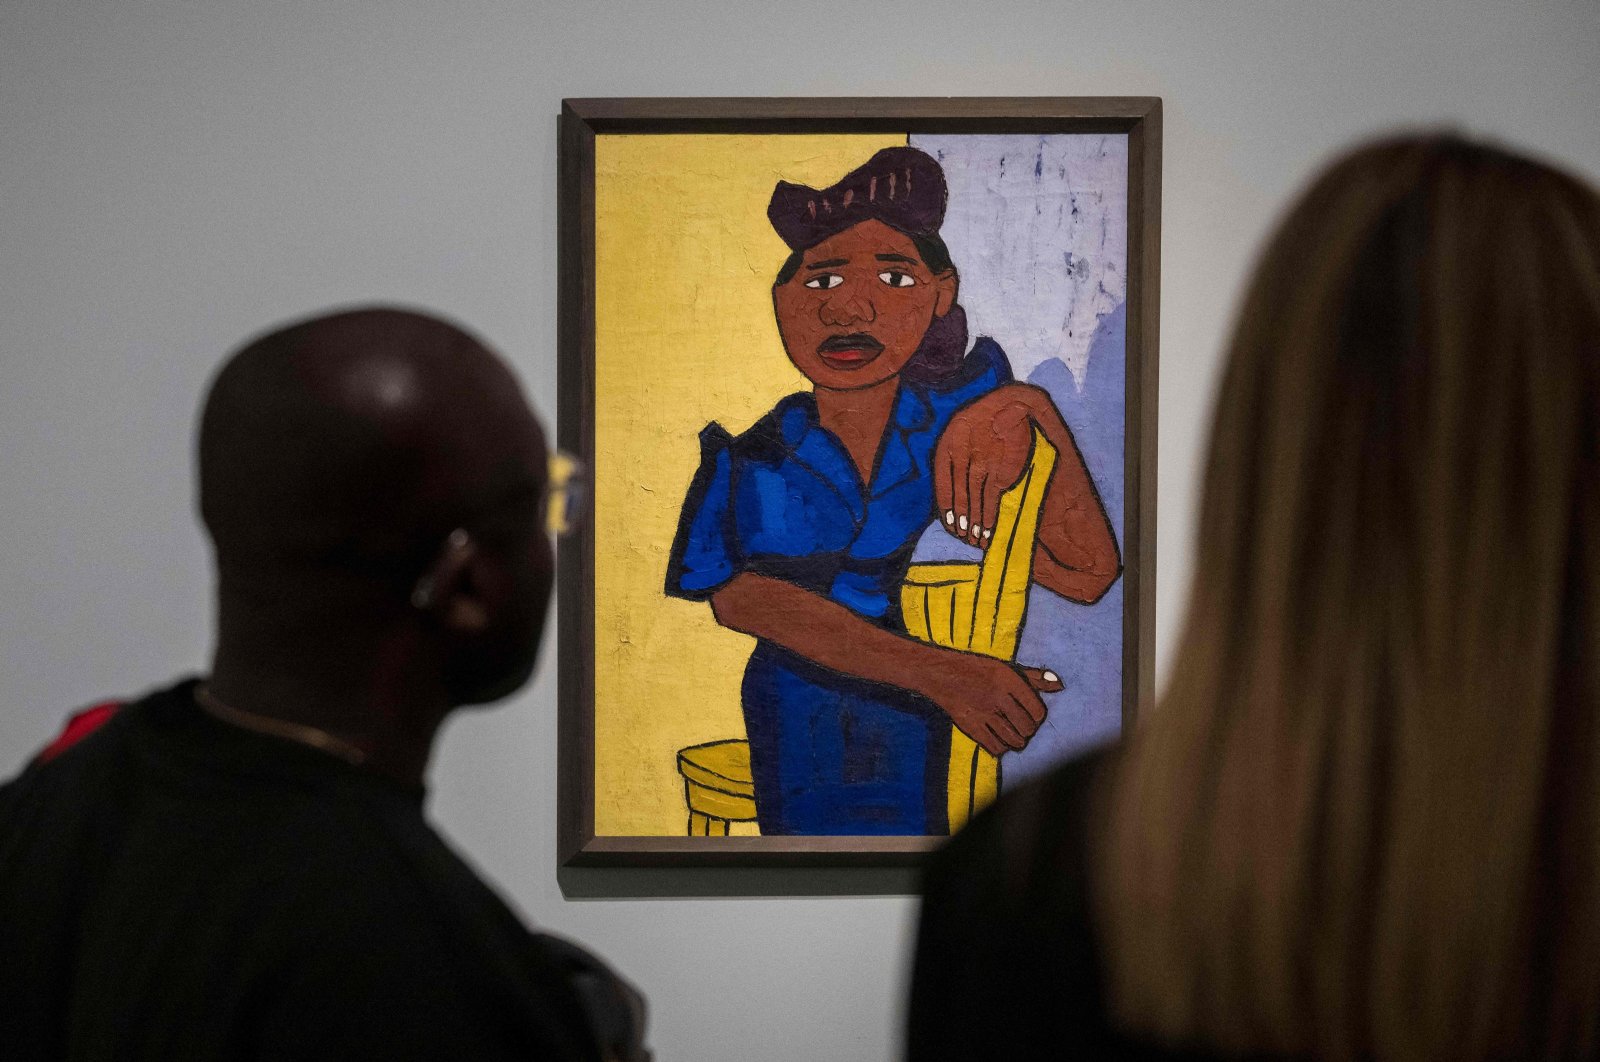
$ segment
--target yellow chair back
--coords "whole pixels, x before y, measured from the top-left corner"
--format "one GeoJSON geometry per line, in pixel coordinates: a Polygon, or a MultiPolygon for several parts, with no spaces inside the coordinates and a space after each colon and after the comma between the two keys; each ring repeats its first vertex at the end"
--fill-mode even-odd
{"type": "MultiPolygon", "coordinates": [[[[1040,513],[1045,490],[1057,459],[1056,449],[1035,429],[1031,456],[1019,482],[1002,495],[991,542],[981,562],[932,562],[913,564],[902,587],[902,612],[908,632],[919,640],[1005,660],[1014,659],[1026,611],[1040,513]]],[[[1000,760],[980,748],[972,739],[953,726],[948,781],[949,826],[952,834],[999,795],[1000,760]]]]}

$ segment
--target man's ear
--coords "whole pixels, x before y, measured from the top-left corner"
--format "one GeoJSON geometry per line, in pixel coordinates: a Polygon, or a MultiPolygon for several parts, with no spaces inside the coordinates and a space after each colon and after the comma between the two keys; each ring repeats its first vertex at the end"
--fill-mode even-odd
{"type": "Polygon", "coordinates": [[[482,558],[481,549],[468,532],[458,528],[447,537],[436,558],[416,584],[411,596],[411,604],[441,626],[456,633],[475,634],[486,628],[489,622],[489,611],[477,573],[482,558]]]}
{"type": "Polygon", "coordinates": [[[934,276],[934,282],[936,289],[935,317],[943,317],[956,305],[959,292],[959,276],[954,267],[934,276]]]}

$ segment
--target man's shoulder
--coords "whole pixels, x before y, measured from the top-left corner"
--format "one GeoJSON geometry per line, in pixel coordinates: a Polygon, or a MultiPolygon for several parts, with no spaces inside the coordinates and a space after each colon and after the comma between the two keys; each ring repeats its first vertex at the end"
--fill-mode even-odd
{"type": "Polygon", "coordinates": [[[309,1013],[329,1037],[358,1053],[376,1050],[390,1057],[504,1057],[508,1043],[546,1057],[588,1057],[609,1023],[627,1029],[627,993],[605,967],[583,950],[533,933],[424,819],[421,794],[295,747],[260,746],[263,737],[218,730],[180,694],[130,702],[99,730],[0,789],[0,935],[19,945],[28,969],[58,971],[52,983],[65,978],[69,954],[93,966],[99,1001],[117,1014],[129,957],[142,954],[163,980],[186,984],[208,969],[189,996],[210,1006],[269,985],[274,1028],[262,1034],[295,1046],[309,1013]],[[87,942],[73,952],[61,943],[71,931],[87,942]],[[367,1040],[378,1024],[389,1039],[367,1040]]]}
{"type": "Polygon", "coordinates": [[[114,807],[127,783],[130,737],[145,702],[158,694],[138,698],[104,700],[69,713],[58,733],[42,741],[18,774],[0,784],[0,834],[15,846],[28,829],[56,835],[56,844],[67,839],[59,834],[66,820],[84,820],[106,807],[114,807]]]}
{"type": "Polygon", "coordinates": [[[299,1016],[322,1005],[317,1000],[339,1000],[339,1013],[326,1015],[326,1022],[341,1025],[382,1015],[394,1050],[421,1042],[447,1044],[476,1056],[490,1048],[475,1037],[522,1044],[531,1057],[588,1058],[599,1042],[635,1036],[643,1021],[639,997],[600,960],[578,945],[532,930],[442,838],[422,822],[400,827],[380,814],[358,863],[322,867],[296,880],[297,891],[278,916],[294,944],[282,967],[292,972],[287,994],[299,1016]],[[396,1006],[406,1010],[403,1022],[392,1019],[396,1006]]]}
{"type": "MultiPolygon", "coordinates": [[[[0,788],[0,840],[19,858],[11,868],[26,877],[55,872],[116,890],[139,884],[236,881],[258,901],[275,904],[272,883],[280,883],[284,903],[344,905],[353,925],[371,901],[429,895],[428,879],[414,853],[441,845],[421,817],[420,799],[386,791],[381,783],[322,769],[312,749],[258,750],[252,746],[276,740],[208,731],[192,703],[192,679],[126,701],[108,702],[88,717],[81,713],[14,778],[0,788]]],[[[471,873],[436,854],[434,878],[471,873]]]]}

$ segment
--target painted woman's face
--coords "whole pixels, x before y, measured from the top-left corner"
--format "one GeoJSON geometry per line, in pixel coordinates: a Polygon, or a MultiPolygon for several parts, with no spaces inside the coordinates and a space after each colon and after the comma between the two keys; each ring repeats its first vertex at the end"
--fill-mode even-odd
{"type": "Polygon", "coordinates": [[[782,342],[792,363],[817,386],[832,390],[851,390],[872,386],[898,374],[918,348],[933,318],[947,314],[956,300],[957,280],[954,269],[935,276],[921,259],[911,238],[878,220],[868,220],[840,232],[804,252],[798,273],[773,289],[774,308],[782,342]]]}

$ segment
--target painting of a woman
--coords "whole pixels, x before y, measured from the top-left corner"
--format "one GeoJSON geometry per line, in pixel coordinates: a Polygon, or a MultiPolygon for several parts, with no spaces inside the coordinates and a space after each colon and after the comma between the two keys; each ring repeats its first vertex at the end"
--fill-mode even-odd
{"type": "Polygon", "coordinates": [[[1000,495],[1022,475],[1037,429],[1060,455],[1046,491],[1032,570],[1035,583],[1076,603],[1093,603],[1117,580],[1121,562],[1111,525],[1066,423],[1045,391],[1016,381],[999,342],[984,335],[969,343],[955,266],[939,233],[948,194],[939,162],[913,147],[887,148],[825,190],[778,182],[767,214],[791,253],[771,289],[783,349],[812,389],[785,398],[749,430],[735,437],[713,423],[701,433],[702,461],[685,500],[667,574],[668,594],[708,602],[719,624],[758,639],[743,678],[742,697],[760,829],[766,835],[942,834],[948,832],[945,786],[952,723],[993,755],[1024,748],[1046,715],[1041,693],[1063,688],[1054,673],[915,641],[904,631],[898,595],[919,536],[932,523],[979,550],[992,539],[1000,495]]]}

